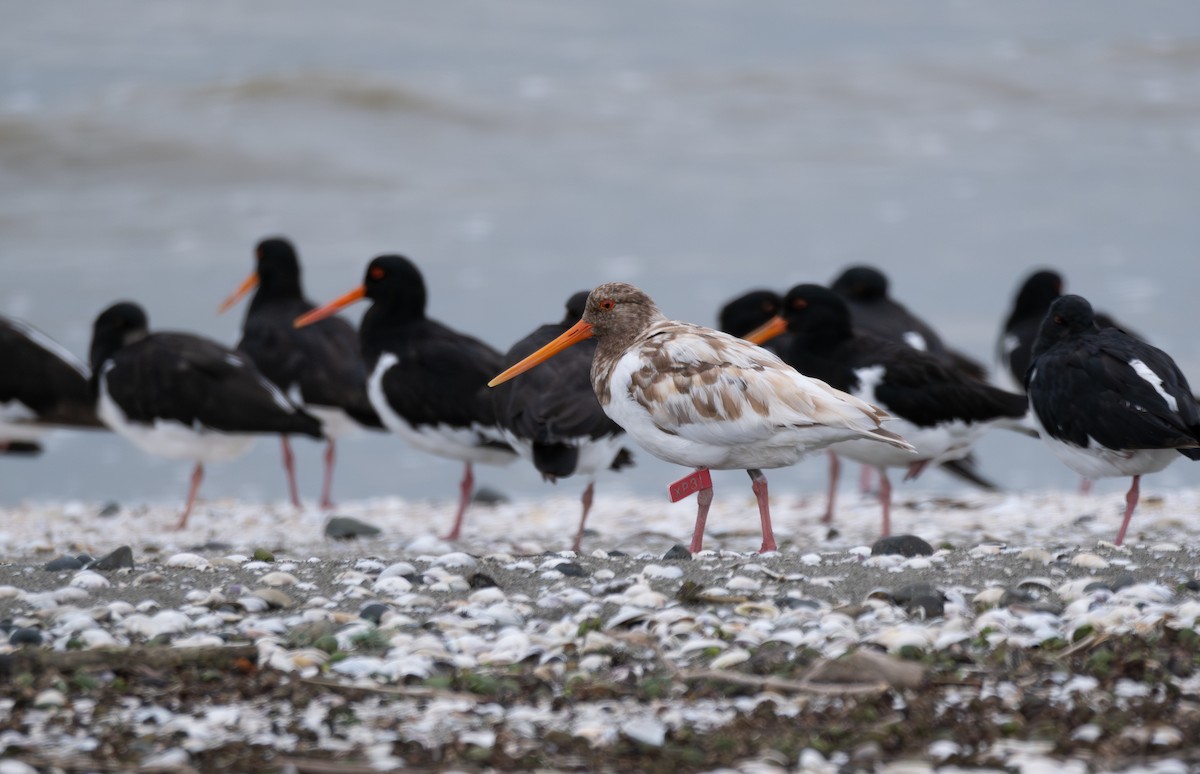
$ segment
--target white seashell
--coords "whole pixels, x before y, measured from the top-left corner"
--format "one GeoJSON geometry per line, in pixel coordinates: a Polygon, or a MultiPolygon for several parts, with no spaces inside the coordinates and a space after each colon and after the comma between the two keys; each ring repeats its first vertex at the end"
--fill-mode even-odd
{"type": "Polygon", "coordinates": [[[182,637],[172,641],[171,646],[180,648],[197,647],[220,647],[226,644],[222,638],[214,634],[202,633],[196,633],[186,637],[182,637]]]}
{"type": "Polygon", "coordinates": [[[732,591],[757,591],[761,589],[762,585],[760,581],[744,576],[735,576],[726,582],[726,587],[732,591]]]}
{"type": "Polygon", "coordinates": [[[810,553],[800,557],[800,564],[807,566],[817,566],[821,564],[822,558],[820,554],[810,553]]]}
{"type": "Polygon", "coordinates": [[[903,564],[904,569],[927,569],[933,566],[933,561],[928,556],[919,556],[908,558],[903,564]]]}
{"type": "Polygon", "coordinates": [[[393,575],[385,578],[381,577],[374,585],[374,590],[377,594],[384,595],[396,595],[410,592],[414,585],[405,577],[398,575],[393,575]]]}
{"type": "Polygon", "coordinates": [[[746,662],[751,657],[749,651],[738,648],[734,648],[714,658],[710,665],[711,668],[717,670],[725,669],[746,662]]]}
{"type": "Polygon", "coordinates": [[[166,576],[161,573],[150,571],[140,575],[133,580],[133,585],[149,585],[161,583],[166,580],[166,576]]]}
{"type": "Polygon", "coordinates": [[[25,593],[22,589],[7,585],[0,586],[0,599],[18,598],[25,593]]]}
{"type": "Polygon", "coordinates": [[[1084,552],[1072,558],[1070,565],[1092,569],[1105,569],[1110,566],[1108,561],[1096,554],[1084,552]]]}
{"type": "Polygon", "coordinates": [[[288,572],[276,571],[265,574],[259,579],[261,583],[268,585],[266,586],[276,587],[296,585],[300,581],[297,577],[288,572]]]}
{"type": "Polygon", "coordinates": [[[365,558],[356,561],[354,569],[368,573],[378,573],[384,569],[385,565],[381,562],[374,559],[365,558]]]}
{"type": "Polygon", "coordinates": [[[1086,743],[1093,743],[1099,740],[1103,735],[1103,729],[1098,725],[1094,723],[1089,723],[1079,726],[1073,730],[1071,735],[1071,739],[1085,742],[1086,743]]]}
{"type": "Polygon", "coordinates": [[[662,608],[668,603],[669,599],[666,595],[653,591],[647,591],[628,598],[627,602],[632,605],[649,608],[662,608]]]}
{"type": "Polygon", "coordinates": [[[201,570],[206,570],[211,567],[211,563],[205,558],[197,554],[184,552],[171,556],[164,564],[168,567],[201,570]]]}
{"type": "Polygon", "coordinates": [[[1049,563],[1053,557],[1048,551],[1040,548],[1026,548],[1019,553],[1019,558],[1026,561],[1037,562],[1044,564],[1049,563]]]}
{"type": "Polygon", "coordinates": [[[1150,549],[1151,551],[1156,552],[1168,553],[1177,552],[1183,550],[1181,545],[1173,543],[1165,542],[1153,545],[1150,549]]]}
{"type": "Polygon", "coordinates": [[[100,628],[94,628],[80,632],[79,638],[85,648],[91,648],[110,647],[118,644],[116,638],[109,632],[100,628]]]}
{"type": "Polygon", "coordinates": [[[606,630],[615,628],[646,619],[650,613],[647,610],[637,607],[627,605],[621,607],[616,614],[615,614],[606,621],[603,628],[606,630]]]}
{"type": "Polygon", "coordinates": [[[61,707],[66,704],[66,696],[61,691],[54,689],[46,689],[36,695],[33,702],[33,706],[37,708],[52,708],[61,707]]]}
{"type": "Polygon", "coordinates": [[[62,617],[55,628],[55,632],[61,634],[72,634],[100,626],[95,619],[86,612],[79,611],[75,611],[62,617]]]}
{"type": "Polygon", "coordinates": [[[81,570],[72,578],[69,584],[70,586],[82,589],[97,589],[107,587],[111,585],[110,581],[102,575],[93,571],[87,570],[81,570]]]}
{"type": "Polygon", "coordinates": [[[754,601],[738,604],[734,609],[734,613],[738,615],[754,618],[774,619],[779,617],[780,611],[774,604],[767,602],[754,601]]]}
{"type": "Polygon", "coordinates": [[[347,570],[335,576],[334,583],[341,585],[353,586],[366,584],[372,581],[371,575],[355,570],[347,570]]]}
{"type": "Polygon", "coordinates": [[[995,586],[978,593],[972,599],[973,604],[978,607],[992,607],[996,606],[1004,595],[1006,590],[1002,587],[995,586]]]}
{"type": "Polygon", "coordinates": [[[196,618],[193,622],[193,627],[199,630],[215,630],[219,629],[225,625],[225,619],[221,616],[214,614],[207,614],[196,618]]]}
{"type": "Polygon", "coordinates": [[[89,595],[87,591],[81,588],[66,586],[51,592],[51,598],[56,602],[60,604],[66,604],[82,602],[87,599],[89,595]]]}
{"type": "Polygon", "coordinates": [[[677,566],[666,566],[654,564],[648,564],[643,568],[641,573],[644,577],[652,579],[677,579],[683,576],[683,569],[677,566]]]}
{"type": "Polygon", "coordinates": [[[433,565],[453,569],[465,569],[470,570],[478,567],[478,561],[472,556],[463,552],[451,552],[438,557],[432,562],[433,565]]]}
{"type": "Polygon", "coordinates": [[[660,747],[664,744],[667,728],[658,718],[651,716],[643,716],[629,719],[620,725],[620,732],[630,739],[641,744],[652,747],[660,747]]]}
{"type": "Polygon", "coordinates": [[[378,580],[396,576],[417,576],[416,568],[411,564],[407,562],[398,562],[388,566],[381,571],[378,576],[378,580]]]}
{"type": "Polygon", "coordinates": [[[270,608],[268,602],[264,599],[258,596],[250,595],[246,595],[238,598],[237,603],[246,611],[250,613],[260,613],[270,608]]]}
{"type": "Polygon", "coordinates": [[[973,558],[981,558],[1000,554],[1003,547],[999,544],[989,543],[979,545],[974,547],[969,551],[969,555],[973,558]]]}
{"type": "Polygon", "coordinates": [[[595,581],[605,581],[613,579],[615,576],[615,572],[610,569],[605,568],[596,571],[592,576],[595,581]]]}

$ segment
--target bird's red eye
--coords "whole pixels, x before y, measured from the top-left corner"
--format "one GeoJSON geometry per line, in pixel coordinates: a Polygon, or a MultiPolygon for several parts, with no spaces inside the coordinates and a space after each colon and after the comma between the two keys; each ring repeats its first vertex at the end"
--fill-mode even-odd
{"type": "Polygon", "coordinates": [[[368,274],[371,279],[378,280],[382,279],[385,275],[385,270],[381,267],[377,266],[371,268],[368,273],[368,274]]]}
{"type": "Polygon", "coordinates": [[[615,306],[615,302],[612,298],[607,298],[599,301],[599,307],[603,310],[608,311],[612,310],[615,306]]]}
{"type": "Polygon", "coordinates": [[[797,298],[792,301],[792,307],[797,310],[801,310],[807,308],[808,303],[805,299],[801,298],[797,298]]]}
{"type": "Polygon", "coordinates": [[[1055,315],[1053,318],[1053,322],[1058,325],[1064,324],[1064,318],[1060,315],[1055,315]]]}

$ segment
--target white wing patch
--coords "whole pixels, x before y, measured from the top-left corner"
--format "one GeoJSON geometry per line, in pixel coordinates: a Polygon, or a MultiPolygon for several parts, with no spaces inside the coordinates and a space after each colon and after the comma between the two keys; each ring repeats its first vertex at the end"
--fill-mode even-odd
{"type": "Polygon", "coordinates": [[[926,340],[921,334],[915,331],[907,331],[902,334],[902,338],[905,343],[912,348],[922,351],[927,351],[928,347],[926,340]]]}
{"type": "Polygon", "coordinates": [[[1162,379],[1140,359],[1134,358],[1128,363],[1140,377],[1152,386],[1158,394],[1162,397],[1169,407],[1172,412],[1178,412],[1178,403],[1174,396],[1165,391],[1162,379]]]}

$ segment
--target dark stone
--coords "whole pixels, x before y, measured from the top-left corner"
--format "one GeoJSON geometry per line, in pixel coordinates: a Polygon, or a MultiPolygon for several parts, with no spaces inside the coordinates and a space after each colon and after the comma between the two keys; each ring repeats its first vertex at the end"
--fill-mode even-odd
{"type": "Polygon", "coordinates": [[[378,535],[382,531],[378,528],[350,517],[332,517],[326,525],[325,533],[328,537],[338,540],[347,540],[378,535]]]}
{"type": "Polygon", "coordinates": [[[1135,585],[1139,582],[1131,573],[1121,573],[1109,580],[1108,584],[1112,591],[1116,592],[1128,587],[1135,585]]]}
{"type": "Polygon", "coordinates": [[[55,572],[66,571],[72,571],[82,569],[85,564],[76,557],[62,555],[48,562],[43,568],[47,571],[55,572]]]}
{"type": "Polygon", "coordinates": [[[30,628],[16,628],[9,634],[9,643],[13,645],[30,645],[37,646],[42,644],[43,640],[43,636],[39,630],[30,628]]]}
{"type": "Polygon", "coordinates": [[[483,486],[476,489],[473,494],[471,502],[477,504],[492,506],[508,503],[510,500],[505,494],[487,486],[483,486]]]}
{"type": "Polygon", "coordinates": [[[663,555],[663,560],[670,561],[674,561],[691,560],[692,556],[691,552],[686,547],[681,544],[675,544],[663,555]]]}
{"type": "Polygon", "coordinates": [[[216,540],[211,540],[205,543],[192,546],[187,548],[187,551],[194,553],[224,552],[230,552],[233,548],[232,544],[216,540]]]}
{"type": "Polygon", "coordinates": [[[482,573],[475,573],[468,578],[468,583],[471,589],[479,589],[493,587],[498,587],[498,583],[491,577],[482,573]]]}
{"type": "Polygon", "coordinates": [[[113,551],[90,564],[88,568],[99,571],[111,571],[126,568],[133,569],[135,566],[133,554],[132,550],[130,546],[121,546],[113,551]]]}
{"type": "Polygon", "coordinates": [[[917,594],[906,605],[906,610],[910,615],[917,614],[926,620],[943,616],[945,611],[945,605],[944,600],[940,594],[935,595],[929,594],[917,594]]]}
{"type": "Polygon", "coordinates": [[[924,596],[936,598],[940,600],[944,600],[944,595],[941,590],[932,584],[924,582],[918,582],[899,587],[892,595],[896,603],[903,605],[920,597],[924,596]]]}
{"type": "Polygon", "coordinates": [[[1190,579],[1183,584],[1184,588],[1190,591],[1196,592],[1200,590],[1200,579],[1190,579]]]}
{"type": "Polygon", "coordinates": [[[1084,594],[1090,594],[1101,591],[1108,592],[1112,592],[1113,590],[1109,585],[1101,581],[1093,581],[1085,586],[1083,590],[1084,594]]]}
{"type": "Polygon", "coordinates": [[[607,555],[611,558],[617,558],[626,557],[629,555],[623,551],[617,550],[610,550],[607,555]]]}
{"type": "Polygon", "coordinates": [[[898,555],[906,557],[927,556],[934,554],[934,548],[926,541],[914,535],[897,535],[879,539],[872,547],[871,555],[898,555]]]}
{"type": "Polygon", "coordinates": [[[390,610],[389,606],[379,603],[372,603],[363,607],[360,613],[360,617],[373,623],[379,625],[384,614],[390,610]]]}
{"type": "Polygon", "coordinates": [[[121,510],[121,506],[116,502],[108,502],[98,513],[98,517],[112,517],[118,515],[121,510]]]}
{"type": "Polygon", "coordinates": [[[567,577],[587,577],[589,573],[579,564],[572,562],[563,562],[551,568],[567,577]]]}
{"type": "Polygon", "coordinates": [[[1036,597],[1029,593],[1020,589],[1014,588],[1008,588],[1003,594],[998,603],[998,607],[1004,608],[1013,605],[1031,605],[1037,601],[1036,597]]]}
{"type": "Polygon", "coordinates": [[[781,609],[797,609],[801,608],[810,609],[819,609],[821,606],[820,602],[810,599],[799,598],[787,596],[782,596],[775,598],[774,603],[781,609]]]}

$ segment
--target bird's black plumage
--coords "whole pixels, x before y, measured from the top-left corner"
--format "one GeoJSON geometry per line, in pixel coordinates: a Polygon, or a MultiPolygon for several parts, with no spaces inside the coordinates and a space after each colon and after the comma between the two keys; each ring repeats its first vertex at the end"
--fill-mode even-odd
{"type": "MultiPolygon", "coordinates": [[[[763,288],[746,292],[723,305],[718,314],[718,328],[722,331],[738,337],[744,337],[780,313],[782,305],[782,298],[778,293],[763,288]]],[[[778,355],[784,351],[790,338],[787,333],[767,342],[763,346],[778,355]]]]}
{"type": "MultiPolygon", "coordinates": [[[[623,435],[623,430],[605,414],[595,396],[589,375],[596,342],[590,339],[566,350],[525,375],[522,379],[507,382],[492,389],[499,425],[517,438],[531,443],[535,467],[545,476],[552,478],[568,476],[575,472],[580,444],[623,435]]],[[[568,299],[566,316],[561,322],[543,325],[512,346],[503,358],[506,363],[518,362],[559,336],[582,318],[588,294],[585,290],[568,299]]]]}
{"type": "MultiPolygon", "coordinates": [[[[59,348],[44,335],[23,322],[0,316],[0,361],[6,365],[0,371],[0,404],[9,404],[15,413],[18,406],[23,407],[22,414],[27,414],[29,423],[39,426],[102,427],[100,420],[96,417],[87,368],[59,348]]],[[[13,447],[13,452],[25,447],[13,447]]]]}
{"type": "Polygon", "coordinates": [[[257,289],[248,307],[237,349],[247,355],[264,375],[289,395],[298,394],[303,405],[320,408],[340,409],[361,425],[378,428],[382,426],[366,395],[366,371],[361,354],[358,333],[350,323],[340,317],[332,317],[302,328],[293,326],[294,319],[316,308],[303,294],[299,260],[291,243],[283,238],[270,238],[260,242],[256,250],[257,289]]]}
{"type": "MultiPolygon", "coordinates": [[[[592,478],[604,468],[616,470],[632,464],[632,454],[620,444],[625,431],[605,414],[596,397],[590,375],[596,344],[595,339],[589,339],[563,351],[520,379],[506,382],[492,389],[498,422],[514,448],[529,456],[535,468],[549,481],[577,474],[592,478]]],[[[518,362],[560,336],[580,320],[586,307],[588,291],[573,294],[567,302],[565,316],[561,322],[543,325],[512,346],[504,357],[506,363],[518,362]]],[[[589,480],[581,496],[582,514],[572,545],[574,550],[579,551],[594,493],[594,480],[589,480]]]]}
{"type": "Polygon", "coordinates": [[[242,355],[214,341],[184,333],[163,332],[149,333],[145,312],[137,305],[123,301],[108,308],[96,319],[90,355],[93,381],[104,389],[129,422],[150,425],[160,420],[178,422],[186,427],[205,428],[225,433],[295,433],[321,438],[319,421],[288,403],[285,397],[242,355]]]}
{"type": "Polygon", "coordinates": [[[1167,353],[1114,327],[1099,328],[1090,304],[1080,296],[1065,295],[1052,302],[1032,349],[1032,363],[1026,378],[1026,388],[1039,421],[1051,437],[1086,449],[1090,439],[1109,450],[1175,449],[1189,458],[1200,459],[1200,409],[1183,374],[1167,353]]]}
{"type": "Polygon", "coordinates": [[[868,266],[852,266],[841,273],[832,283],[831,289],[845,300],[854,328],[877,337],[929,352],[947,365],[975,379],[986,379],[986,369],[972,358],[947,346],[941,337],[931,326],[889,295],[889,280],[881,270],[868,266]]]}
{"type": "Polygon", "coordinates": [[[949,367],[935,355],[853,329],[849,307],[840,296],[820,286],[805,284],[794,287],[785,298],[783,316],[793,337],[783,359],[802,373],[820,379],[841,390],[854,393],[861,385],[860,369],[883,368],[874,389],[875,399],[892,413],[922,428],[952,421],[979,422],[1003,417],[1016,418],[1023,416],[1027,407],[1025,397],[998,389],[949,367]]]}
{"type": "Polygon", "coordinates": [[[1176,452],[1194,460],[1200,459],[1200,408],[1180,370],[1167,354],[1115,327],[1099,328],[1090,303],[1076,295],[1063,295],[1052,303],[1032,348],[1032,361],[1024,382],[1044,442],[1061,461],[1088,478],[1128,475],[1132,477],[1122,524],[1114,542],[1121,545],[1140,496],[1140,476],[1161,470],[1177,459],[1176,452]]]}

